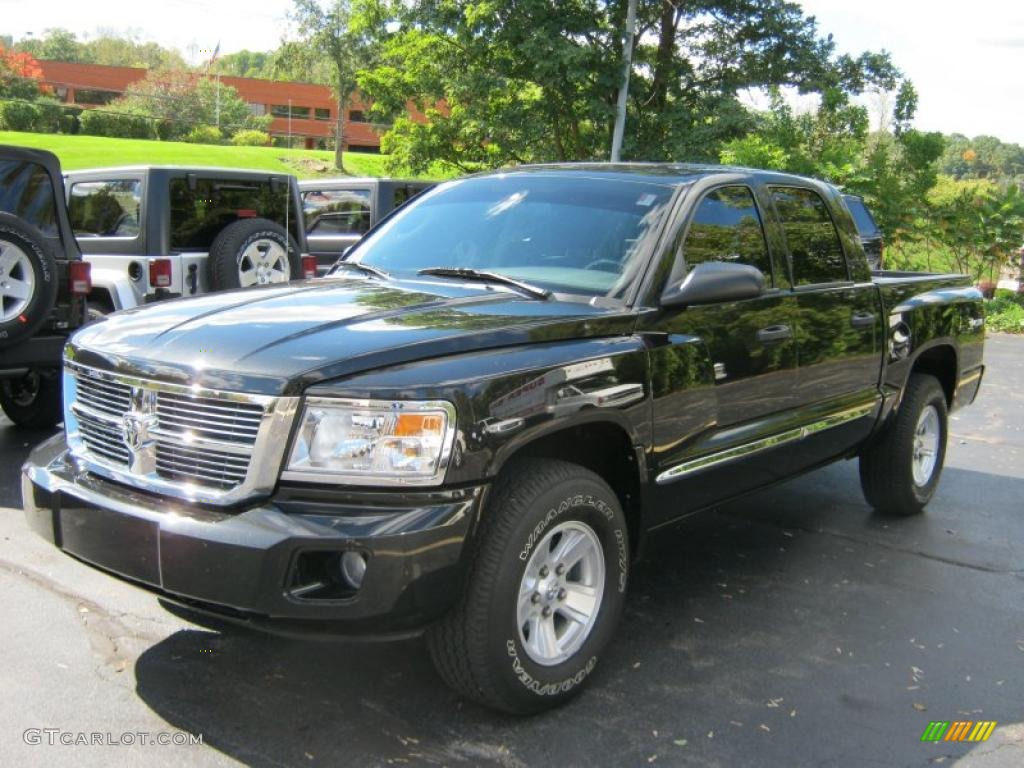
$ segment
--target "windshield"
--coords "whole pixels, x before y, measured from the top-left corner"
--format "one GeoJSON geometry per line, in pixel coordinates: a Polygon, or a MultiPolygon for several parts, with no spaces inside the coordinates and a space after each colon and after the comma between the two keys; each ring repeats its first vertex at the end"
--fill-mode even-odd
{"type": "Polygon", "coordinates": [[[505,174],[467,179],[444,184],[411,202],[355,247],[351,260],[385,270],[397,276],[410,276],[422,269],[434,267],[457,267],[498,273],[555,291],[619,298],[641,268],[645,242],[655,233],[674,189],[668,185],[635,180],[588,177],[578,173],[558,175],[533,172],[505,174]]]}

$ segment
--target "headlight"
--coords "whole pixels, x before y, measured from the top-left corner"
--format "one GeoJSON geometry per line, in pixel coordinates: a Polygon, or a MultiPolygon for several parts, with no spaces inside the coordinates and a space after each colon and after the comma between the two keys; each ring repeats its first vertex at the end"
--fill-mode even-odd
{"type": "Polygon", "coordinates": [[[453,444],[455,428],[455,410],[453,404],[442,401],[380,401],[331,398],[307,398],[283,479],[292,480],[369,485],[437,485],[442,482],[453,444]]]}

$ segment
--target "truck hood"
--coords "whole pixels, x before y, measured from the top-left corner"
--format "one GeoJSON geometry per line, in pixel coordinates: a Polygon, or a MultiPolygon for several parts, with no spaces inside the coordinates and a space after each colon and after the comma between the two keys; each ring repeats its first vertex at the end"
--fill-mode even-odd
{"type": "Polygon", "coordinates": [[[131,375],[224,390],[264,394],[299,395],[309,385],[373,369],[418,360],[488,348],[626,333],[632,326],[632,315],[624,308],[596,307],[581,300],[552,298],[542,302],[503,287],[434,279],[387,281],[346,276],[220,293],[169,301],[113,315],[74,334],[65,355],[77,362],[131,375]]]}

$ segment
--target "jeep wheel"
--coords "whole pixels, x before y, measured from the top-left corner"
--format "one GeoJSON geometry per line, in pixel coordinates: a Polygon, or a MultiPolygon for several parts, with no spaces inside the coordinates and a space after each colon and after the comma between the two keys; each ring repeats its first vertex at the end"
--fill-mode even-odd
{"type": "Polygon", "coordinates": [[[515,714],[527,714],[553,707],[573,697],[586,684],[611,636],[623,607],[628,573],[628,534],[624,516],[615,494],[601,478],[580,466],[557,460],[528,459],[507,468],[493,486],[475,543],[468,577],[458,603],[448,615],[428,630],[427,639],[432,659],[445,682],[457,692],[484,705],[515,714]]]}
{"type": "Polygon", "coordinates": [[[57,369],[33,370],[19,378],[0,379],[0,407],[10,420],[19,426],[36,429],[45,429],[53,427],[62,421],[61,376],[57,369]]]}
{"type": "Polygon", "coordinates": [[[296,244],[280,225],[266,219],[256,218],[239,220],[229,225],[217,235],[211,246],[208,261],[209,278],[214,289],[219,290],[275,283],[282,283],[302,277],[301,264],[296,244]]]}
{"type": "Polygon", "coordinates": [[[946,451],[947,433],[947,405],[945,393],[937,379],[930,375],[914,374],[910,378],[897,414],[880,437],[860,454],[860,476],[863,491],[868,502],[881,513],[900,516],[920,513],[934,494],[939,481],[946,451]]]}
{"type": "Polygon", "coordinates": [[[10,214],[0,213],[0,348],[5,348],[31,336],[46,319],[55,303],[59,282],[53,253],[39,233],[10,214]]]}

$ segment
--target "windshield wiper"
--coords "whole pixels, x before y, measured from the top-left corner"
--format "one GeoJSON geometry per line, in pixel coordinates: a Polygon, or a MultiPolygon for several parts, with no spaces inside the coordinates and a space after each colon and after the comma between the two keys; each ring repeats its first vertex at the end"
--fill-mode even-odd
{"type": "Polygon", "coordinates": [[[386,280],[390,279],[389,273],[381,269],[368,265],[357,262],[339,260],[331,267],[330,274],[340,267],[344,267],[357,270],[370,275],[386,280]]]}
{"type": "Polygon", "coordinates": [[[513,287],[533,297],[544,300],[551,296],[551,291],[511,277],[490,271],[478,270],[470,268],[452,267],[432,267],[418,270],[417,274],[444,277],[456,277],[497,283],[513,287]]]}

